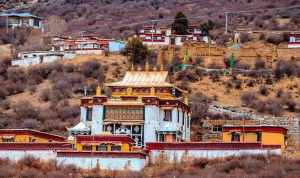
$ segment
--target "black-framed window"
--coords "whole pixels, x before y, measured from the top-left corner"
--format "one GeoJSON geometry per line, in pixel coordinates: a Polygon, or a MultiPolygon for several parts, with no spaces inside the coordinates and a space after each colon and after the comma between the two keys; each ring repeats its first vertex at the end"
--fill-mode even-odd
{"type": "Polygon", "coordinates": [[[92,145],[83,145],[82,148],[83,151],[92,151],[92,145]]]}
{"type": "Polygon", "coordinates": [[[2,137],[2,142],[5,143],[10,143],[15,141],[15,138],[13,137],[2,137]]]}
{"type": "Polygon", "coordinates": [[[172,110],[164,110],[164,119],[162,120],[167,121],[172,121],[172,110]]]}
{"type": "Polygon", "coordinates": [[[41,26],[40,25],[40,20],[38,19],[34,19],[33,21],[33,25],[37,27],[41,26]]]}
{"type": "Polygon", "coordinates": [[[96,151],[108,151],[108,148],[106,144],[101,144],[96,146],[96,151]]]}
{"type": "Polygon", "coordinates": [[[121,151],[121,146],[119,145],[112,145],[111,147],[111,151],[121,151]]]}
{"type": "Polygon", "coordinates": [[[178,108],[177,110],[177,123],[181,122],[180,121],[180,115],[179,117],[180,112],[178,108]]]}
{"type": "Polygon", "coordinates": [[[234,132],[230,133],[232,134],[231,141],[236,142],[240,142],[240,133],[234,132]]]}
{"type": "Polygon", "coordinates": [[[258,132],[256,133],[257,137],[257,142],[261,142],[262,140],[262,133],[260,132],[258,132]]]}
{"type": "Polygon", "coordinates": [[[87,107],[86,116],[87,121],[92,121],[92,107],[87,107]]]}
{"type": "Polygon", "coordinates": [[[222,125],[213,125],[212,128],[212,132],[222,132],[222,125]]]}

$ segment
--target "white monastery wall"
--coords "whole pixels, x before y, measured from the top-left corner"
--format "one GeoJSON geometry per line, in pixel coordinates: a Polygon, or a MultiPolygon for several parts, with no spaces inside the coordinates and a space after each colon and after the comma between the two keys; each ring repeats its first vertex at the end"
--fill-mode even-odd
{"type": "Polygon", "coordinates": [[[71,164],[84,169],[89,169],[96,168],[98,165],[101,169],[114,170],[123,170],[125,169],[135,171],[139,171],[145,167],[147,163],[147,160],[142,158],[120,158],[92,157],[57,157],[57,160],[59,164],[61,164],[66,165],[71,164]]]}
{"type": "Polygon", "coordinates": [[[99,133],[103,132],[103,112],[104,108],[103,105],[95,105],[93,106],[92,117],[92,122],[91,133],[92,135],[97,134],[101,134],[99,133]]]}
{"type": "Polygon", "coordinates": [[[150,155],[150,160],[154,162],[159,160],[164,159],[168,161],[178,161],[186,159],[190,159],[205,158],[210,159],[217,158],[221,158],[234,156],[253,155],[281,155],[282,152],[281,149],[274,149],[270,150],[264,149],[253,149],[233,150],[212,150],[206,149],[208,150],[151,150],[150,155]]]}
{"type": "Polygon", "coordinates": [[[157,128],[158,130],[159,125],[160,111],[159,107],[158,107],[154,105],[149,105],[145,106],[145,111],[144,136],[144,146],[145,144],[145,143],[150,142],[156,141],[156,133],[155,135],[157,128]]]}

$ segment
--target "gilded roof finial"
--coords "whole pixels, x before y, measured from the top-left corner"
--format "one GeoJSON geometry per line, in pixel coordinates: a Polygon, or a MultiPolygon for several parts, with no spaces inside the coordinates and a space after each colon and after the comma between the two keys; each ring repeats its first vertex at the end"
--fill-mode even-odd
{"type": "Polygon", "coordinates": [[[134,71],[134,64],[132,63],[131,67],[131,71],[134,71]]]}
{"type": "Polygon", "coordinates": [[[148,60],[147,60],[145,64],[145,71],[149,71],[150,68],[148,60]]]}
{"type": "Polygon", "coordinates": [[[96,96],[101,96],[102,95],[101,90],[101,88],[99,84],[96,89],[96,96]]]}
{"type": "Polygon", "coordinates": [[[160,71],[164,71],[164,66],[162,62],[160,66],[160,71]]]}

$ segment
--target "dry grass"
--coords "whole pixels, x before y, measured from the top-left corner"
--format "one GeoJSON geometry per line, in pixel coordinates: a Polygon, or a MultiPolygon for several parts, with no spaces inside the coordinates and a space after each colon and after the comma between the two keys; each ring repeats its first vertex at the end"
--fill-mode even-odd
{"type": "Polygon", "coordinates": [[[274,156],[244,156],[242,157],[233,157],[222,159],[203,159],[189,160],[179,163],[169,163],[162,161],[156,164],[152,164],[144,168],[141,172],[121,171],[113,171],[97,169],[87,170],[79,169],[73,166],[63,166],[59,165],[54,161],[50,161],[46,162],[28,157],[21,160],[16,163],[5,160],[0,160],[0,177],[13,177],[11,178],[20,177],[43,177],[48,178],[52,177],[67,178],[71,177],[74,178],[80,177],[91,178],[180,178],[191,177],[189,178],[203,177],[208,178],[219,177],[242,178],[240,177],[259,178],[298,178],[300,174],[300,160],[296,159],[286,159],[274,156]]]}

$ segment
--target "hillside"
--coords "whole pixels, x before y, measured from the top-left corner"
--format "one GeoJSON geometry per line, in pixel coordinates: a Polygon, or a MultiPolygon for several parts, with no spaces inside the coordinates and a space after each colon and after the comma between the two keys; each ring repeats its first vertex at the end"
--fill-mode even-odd
{"type": "Polygon", "coordinates": [[[27,3],[26,6],[17,5],[22,1],[1,1],[0,4],[8,9],[13,7],[13,4],[20,6],[19,10],[29,10],[36,14],[41,16],[48,20],[51,16],[62,21],[60,28],[64,34],[78,34],[82,31],[89,33],[99,34],[105,37],[124,37],[135,32],[138,27],[144,25],[150,25],[149,20],[154,19],[160,19],[159,25],[170,25],[174,16],[178,11],[184,12],[190,19],[191,23],[199,24],[209,19],[213,20],[216,24],[217,31],[224,30],[224,25],[225,19],[224,12],[229,11],[260,10],[255,12],[241,14],[230,15],[229,26],[231,30],[242,27],[253,28],[251,29],[294,30],[298,28],[299,8],[273,10],[275,8],[290,7],[300,5],[299,0],[276,0],[275,4],[273,0],[206,0],[137,0],[133,1],[129,0],[40,0],[34,3],[27,3]]]}

